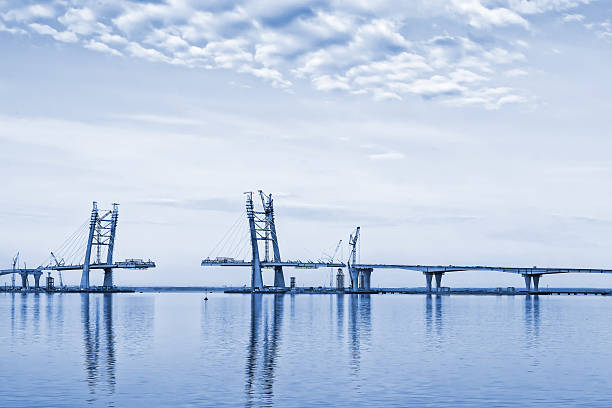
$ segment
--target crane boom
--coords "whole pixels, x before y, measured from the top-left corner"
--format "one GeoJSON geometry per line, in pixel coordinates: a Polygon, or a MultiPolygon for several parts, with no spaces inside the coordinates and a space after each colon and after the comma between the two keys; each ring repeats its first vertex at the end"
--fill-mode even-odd
{"type": "Polygon", "coordinates": [[[360,227],[358,226],[353,234],[350,235],[349,244],[351,247],[351,251],[348,262],[349,265],[352,265],[356,264],[357,252],[357,245],[359,237],[360,231],[360,227]]]}

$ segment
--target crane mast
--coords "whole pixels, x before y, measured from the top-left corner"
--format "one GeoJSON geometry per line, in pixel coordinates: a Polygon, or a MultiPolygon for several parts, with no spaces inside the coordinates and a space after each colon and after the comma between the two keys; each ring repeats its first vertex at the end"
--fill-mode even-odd
{"type": "MultiPolygon", "coordinates": [[[[342,239],[340,240],[339,240],[335,249],[331,257],[330,258],[330,263],[333,263],[334,260],[342,243],[342,239]]],[[[334,268],[332,267],[330,267],[330,288],[334,287],[333,286],[334,280],[334,268]]]]}
{"type": "Polygon", "coordinates": [[[349,244],[351,247],[351,251],[348,262],[350,266],[355,265],[357,261],[357,245],[359,237],[360,231],[360,227],[357,227],[353,234],[350,235],[349,244]]]}

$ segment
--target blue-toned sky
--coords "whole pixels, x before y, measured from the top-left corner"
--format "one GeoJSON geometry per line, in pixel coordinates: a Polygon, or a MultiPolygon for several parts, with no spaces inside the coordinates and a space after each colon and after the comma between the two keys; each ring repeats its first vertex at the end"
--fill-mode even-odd
{"type": "MultiPolygon", "coordinates": [[[[117,284],[247,284],[248,270],[203,270],[199,265],[243,211],[243,191],[262,189],[274,193],[283,258],[318,258],[357,225],[362,225],[362,262],[612,267],[612,180],[610,135],[612,43],[612,3],[605,1],[574,0],[320,1],[76,1],[0,1],[0,169],[3,181],[0,196],[0,263],[6,268],[17,250],[30,265],[38,264],[88,218],[92,199],[106,208],[114,201],[121,203],[116,257],[152,257],[159,266],[154,272],[117,272],[117,284]]],[[[520,286],[523,280],[513,275],[463,273],[444,278],[447,285],[520,286]]],[[[373,285],[422,286],[424,279],[416,273],[376,271],[373,285]]],[[[543,279],[542,284],[612,286],[612,276],[560,276],[543,279]]],[[[327,280],[328,271],[295,272],[299,284],[321,284],[327,280]]],[[[66,273],[65,279],[76,284],[79,275],[66,273]]]]}

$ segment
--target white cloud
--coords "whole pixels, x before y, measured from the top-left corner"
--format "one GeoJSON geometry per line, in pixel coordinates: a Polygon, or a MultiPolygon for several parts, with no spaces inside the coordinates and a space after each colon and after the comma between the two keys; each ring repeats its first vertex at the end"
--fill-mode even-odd
{"type": "Polygon", "coordinates": [[[565,22],[580,22],[584,21],[585,17],[584,15],[580,14],[567,14],[565,15],[564,15],[562,20],[565,22]]]}
{"type": "Polygon", "coordinates": [[[403,153],[399,152],[392,151],[392,152],[379,153],[373,154],[368,155],[368,158],[372,160],[400,160],[405,158],[405,156],[403,153]]]}
{"type": "Polygon", "coordinates": [[[561,11],[571,9],[591,2],[591,0],[507,0],[508,6],[512,9],[519,13],[526,14],[537,14],[552,11],[561,11]]]}
{"type": "Polygon", "coordinates": [[[170,59],[157,50],[149,48],[146,48],[135,42],[131,42],[124,48],[130,55],[147,59],[151,61],[164,62],[170,62],[170,59]]]}
{"type": "MultiPolygon", "coordinates": [[[[522,75],[516,63],[527,61],[523,51],[530,46],[520,37],[508,42],[494,30],[512,30],[513,34],[527,33],[528,17],[536,13],[559,12],[566,21],[580,21],[582,14],[569,14],[569,10],[589,1],[585,0],[416,0],[400,4],[389,0],[377,2],[323,0],[312,4],[297,0],[242,0],[234,2],[195,2],[188,0],[169,0],[165,2],[145,2],[110,0],[101,3],[83,0],[68,2],[58,1],[50,5],[37,5],[5,9],[0,18],[15,25],[0,25],[0,31],[15,33],[32,32],[50,36],[62,42],[79,42],[88,49],[115,55],[125,55],[154,61],[205,69],[220,68],[251,75],[279,88],[287,89],[300,80],[310,81],[313,88],[322,91],[338,91],[368,95],[377,100],[402,99],[410,95],[454,99],[460,96],[491,106],[492,101],[479,96],[488,89],[507,87],[507,78],[522,75]],[[410,29],[413,25],[440,19],[445,31],[423,36],[410,29]]],[[[602,22],[598,27],[598,35],[606,39],[610,32],[602,22]]]]}
{"type": "Polygon", "coordinates": [[[48,35],[52,37],[58,41],[70,43],[79,41],[75,33],[68,31],[64,31],[60,32],[49,26],[36,23],[32,23],[27,26],[40,35],[48,35]]]}
{"type": "Polygon", "coordinates": [[[522,69],[516,68],[517,69],[513,69],[505,71],[504,74],[509,77],[516,77],[527,76],[528,74],[528,72],[522,69]]]}
{"type": "Polygon", "coordinates": [[[106,33],[110,31],[109,27],[97,21],[96,17],[92,10],[88,8],[72,8],[67,10],[65,14],[59,17],[58,16],[58,21],[68,28],[71,31],[77,34],[86,36],[95,33],[106,33]]]}
{"type": "Polygon", "coordinates": [[[88,42],[84,44],[84,47],[92,50],[112,54],[110,55],[122,56],[123,54],[117,50],[108,46],[107,44],[93,40],[89,40],[88,42]]]}
{"type": "Polygon", "coordinates": [[[2,15],[2,18],[7,21],[28,22],[41,19],[50,19],[55,17],[56,13],[53,7],[46,5],[35,4],[25,7],[12,9],[2,15]]]}
{"type": "Polygon", "coordinates": [[[0,32],[4,31],[13,34],[18,34],[23,35],[28,33],[27,31],[21,28],[15,27],[7,27],[1,20],[0,22],[0,32]]]}
{"type": "Polygon", "coordinates": [[[451,0],[451,4],[457,12],[469,16],[469,24],[477,28],[493,26],[519,25],[524,27],[528,27],[528,22],[516,12],[506,8],[501,7],[492,9],[484,6],[480,0],[451,0]]]}

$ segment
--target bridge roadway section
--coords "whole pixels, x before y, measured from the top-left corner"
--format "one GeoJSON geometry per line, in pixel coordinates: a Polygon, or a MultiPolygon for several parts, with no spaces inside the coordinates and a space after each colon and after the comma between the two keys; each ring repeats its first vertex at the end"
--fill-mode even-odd
{"type": "Polygon", "coordinates": [[[539,291],[539,282],[542,275],[568,273],[612,273],[612,269],[567,268],[529,267],[478,266],[462,266],[450,265],[446,266],[387,264],[356,264],[351,267],[355,271],[349,271],[350,273],[355,274],[363,273],[364,277],[364,281],[363,288],[351,288],[354,290],[361,289],[370,290],[370,275],[374,269],[394,269],[420,271],[425,275],[427,291],[432,292],[432,280],[435,276],[436,291],[440,291],[442,277],[446,272],[469,271],[488,271],[512,273],[523,275],[527,291],[532,293],[532,287],[531,283],[533,282],[533,292],[539,291]]]}
{"type": "MultiPolygon", "coordinates": [[[[371,290],[371,274],[374,269],[394,269],[419,271],[425,275],[427,292],[432,292],[432,282],[435,277],[436,292],[440,291],[442,278],[445,273],[463,271],[488,271],[512,273],[522,275],[524,279],[527,292],[537,292],[539,288],[539,282],[542,275],[568,273],[612,273],[612,269],[574,268],[523,267],[486,266],[428,265],[386,264],[355,264],[348,266],[351,275],[352,291],[371,290]],[[361,274],[362,280],[358,279],[361,274]]],[[[307,261],[291,261],[275,262],[261,261],[261,268],[273,268],[277,266],[283,266],[310,269],[325,267],[341,268],[346,267],[346,263],[330,263],[307,261]]],[[[252,267],[252,261],[228,259],[206,259],[202,261],[202,266],[227,266],[252,267]]]]}
{"type": "MultiPolygon", "coordinates": [[[[0,276],[15,273],[19,274],[22,279],[22,288],[27,288],[27,281],[28,275],[34,276],[35,284],[36,289],[40,288],[40,277],[44,271],[56,271],[79,270],[83,270],[84,266],[83,264],[79,265],[68,265],[42,266],[35,268],[20,268],[0,270],[0,276]]],[[[151,261],[143,261],[139,259],[129,259],[122,262],[117,262],[110,264],[90,264],[88,269],[102,269],[106,270],[111,269],[145,269],[155,267],[155,263],[151,261]]]]}

